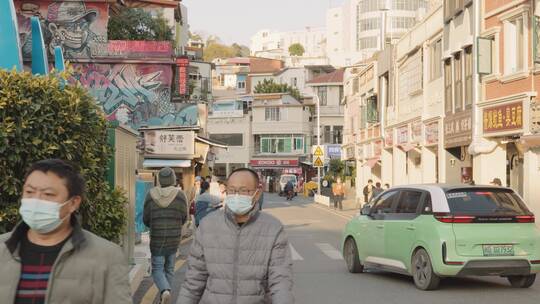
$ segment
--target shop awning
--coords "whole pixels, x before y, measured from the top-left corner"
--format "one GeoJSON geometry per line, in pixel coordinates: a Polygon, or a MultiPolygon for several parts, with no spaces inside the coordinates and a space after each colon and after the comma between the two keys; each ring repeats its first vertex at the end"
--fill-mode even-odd
{"type": "Polygon", "coordinates": [[[159,159],[145,159],[143,162],[143,167],[146,168],[160,168],[164,167],[179,168],[187,168],[191,167],[191,160],[181,160],[159,159]]]}
{"type": "Polygon", "coordinates": [[[529,135],[521,136],[520,140],[521,142],[522,143],[529,148],[531,148],[540,147],[540,134],[536,134],[532,135],[529,135]]]}
{"type": "Polygon", "coordinates": [[[405,152],[408,152],[416,148],[418,146],[415,144],[410,143],[406,143],[404,144],[400,144],[399,147],[400,148],[405,152]]]}
{"type": "Polygon", "coordinates": [[[223,143],[213,140],[197,135],[195,138],[196,140],[209,145],[215,147],[226,149],[228,149],[228,146],[224,143],[223,143]]]}
{"type": "Polygon", "coordinates": [[[368,160],[362,165],[366,167],[372,168],[376,165],[379,160],[379,158],[372,158],[368,160]]]}

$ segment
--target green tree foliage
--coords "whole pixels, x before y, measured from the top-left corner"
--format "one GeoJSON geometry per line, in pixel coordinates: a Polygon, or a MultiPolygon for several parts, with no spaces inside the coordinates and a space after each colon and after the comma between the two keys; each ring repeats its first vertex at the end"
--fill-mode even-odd
{"type": "Polygon", "coordinates": [[[249,48],[245,46],[234,43],[230,46],[223,44],[218,37],[212,36],[207,40],[203,56],[205,61],[210,62],[217,58],[226,58],[241,57],[245,57],[249,56],[249,48]]]}
{"type": "Polygon", "coordinates": [[[204,61],[209,62],[210,62],[217,58],[231,58],[236,56],[235,50],[230,47],[223,44],[217,41],[209,40],[206,44],[206,46],[203,52],[203,57],[204,61]]]}
{"type": "Polygon", "coordinates": [[[324,178],[325,179],[332,183],[336,181],[338,177],[341,177],[342,181],[344,181],[346,176],[345,167],[345,162],[339,159],[331,159],[329,163],[328,170],[324,178]]]}
{"type": "Polygon", "coordinates": [[[305,49],[302,44],[299,43],[295,43],[290,45],[288,50],[290,55],[293,56],[303,56],[305,52],[305,49]]]}
{"type": "Polygon", "coordinates": [[[158,14],[158,16],[154,17],[148,12],[139,8],[121,9],[119,14],[110,17],[108,27],[108,40],[134,40],[157,41],[173,41],[173,33],[162,13],[158,14]]]}
{"type": "Polygon", "coordinates": [[[27,72],[21,73],[0,70],[0,169],[0,233],[11,230],[19,219],[18,210],[25,171],[35,161],[51,158],[61,158],[77,164],[86,180],[87,192],[80,209],[83,227],[107,239],[118,242],[125,226],[127,200],[121,191],[110,188],[105,178],[108,162],[112,154],[112,149],[107,144],[107,122],[102,111],[84,88],[79,85],[62,85],[69,74],[42,76],[34,76],[27,72]]]}
{"type": "Polygon", "coordinates": [[[291,96],[300,101],[302,98],[301,94],[298,89],[292,87],[287,84],[283,84],[275,83],[273,79],[267,80],[269,79],[265,79],[256,85],[254,89],[254,93],[258,94],[279,93],[289,93],[291,96]]]}
{"type": "Polygon", "coordinates": [[[246,57],[250,55],[250,51],[249,48],[243,45],[240,45],[236,43],[231,44],[231,48],[235,51],[235,56],[238,57],[246,57]]]}

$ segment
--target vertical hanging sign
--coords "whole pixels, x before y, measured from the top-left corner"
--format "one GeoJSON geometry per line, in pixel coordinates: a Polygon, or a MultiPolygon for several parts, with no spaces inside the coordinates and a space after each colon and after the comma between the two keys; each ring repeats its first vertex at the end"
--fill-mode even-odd
{"type": "Polygon", "coordinates": [[[184,96],[185,96],[189,95],[188,84],[188,75],[189,59],[186,57],[179,57],[177,60],[178,71],[179,75],[178,80],[179,81],[178,86],[178,91],[179,95],[184,96]]]}

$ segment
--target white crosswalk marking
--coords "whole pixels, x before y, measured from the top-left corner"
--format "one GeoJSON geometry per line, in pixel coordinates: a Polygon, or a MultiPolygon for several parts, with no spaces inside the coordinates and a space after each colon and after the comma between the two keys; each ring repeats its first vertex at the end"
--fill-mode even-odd
{"type": "Polygon", "coordinates": [[[325,255],[334,260],[343,260],[342,254],[336,249],[331,245],[327,243],[316,243],[316,245],[325,255]]]}
{"type": "Polygon", "coordinates": [[[292,245],[293,244],[289,244],[289,245],[291,252],[292,260],[303,260],[303,258],[296,250],[292,245]]]}

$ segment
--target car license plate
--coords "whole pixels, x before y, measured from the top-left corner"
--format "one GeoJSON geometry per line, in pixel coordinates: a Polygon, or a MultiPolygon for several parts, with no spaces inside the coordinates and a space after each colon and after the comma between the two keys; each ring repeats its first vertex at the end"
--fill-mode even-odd
{"type": "Polygon", "coordinates": [[[486,256],[514,256],[514,249],[513,245],[483,245],[483,255],[486,256]]]}

